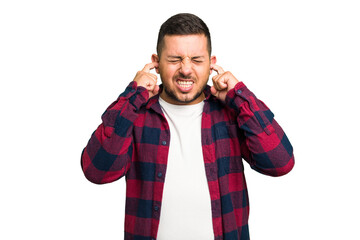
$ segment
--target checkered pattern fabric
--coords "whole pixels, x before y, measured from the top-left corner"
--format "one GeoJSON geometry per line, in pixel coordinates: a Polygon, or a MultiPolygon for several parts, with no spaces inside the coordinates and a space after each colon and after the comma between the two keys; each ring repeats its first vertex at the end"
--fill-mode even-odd
{"type": "MultiPolygon", "coordinates": [[[[248,221],[249,203],[242,159],[246,160],[252,168],[261,173],[273,176],[280,176],[286,174],[292,169],[294,164],[293,149],[288,139],[282,129],[275,120],[274,116],[267,106],[254,95],[243,83],[239,82],[234,88],[228,92],[225,104],[211,95],[209,86],[204,90],[206,98],[203,111],[201,136],[205,170],[211,199],[213,228],[215,240],[244,240],[249,239],[248,221]]],[[[102,124],[96,129],[82,153],[81,163],[84,174],[89,181],[99,184],[112,182],[124,176],[126,180],[125,235],[125,240],[147,240],[156,239],[158,229],[164,183],[166,177],[167,161],[170,139],[170,133],[168,124],[159,104],[157,95],[150,99],[147,90],[142,87],[137,87],[136,82],[131,82],[117,100],[109,106],[102,116],[102,124]]]]}

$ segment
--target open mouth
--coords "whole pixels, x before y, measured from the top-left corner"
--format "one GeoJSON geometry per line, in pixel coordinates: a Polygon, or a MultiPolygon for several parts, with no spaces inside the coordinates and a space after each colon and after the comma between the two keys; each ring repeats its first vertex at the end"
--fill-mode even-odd
{"type": "Polygon", "coordinates": [[[191,90],[193,86],[194,82],[193,80],[187,80],[181,79],[177,79],[176,83],[177,83],[178,88],[183,92],[187,92],[191,90]]]}

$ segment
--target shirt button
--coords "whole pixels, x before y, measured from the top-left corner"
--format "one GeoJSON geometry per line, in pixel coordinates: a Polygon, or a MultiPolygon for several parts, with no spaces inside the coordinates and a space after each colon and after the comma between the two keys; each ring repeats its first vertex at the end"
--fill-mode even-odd
{"type": "Polygon", "coordinates": [[[242,90],[237,90],[237,94],[239,94],[239,96],[242,92],[242,90]]]}
{"type": "Polygon", "coordinates": [[[165,145],[168,143],[166,141],[162,141],[162,145],[166,146],[165,145]]]}
{"type": "Polygon", "coordinates": [[[163,175],[160,171],[157,175],[160,179],[163,175]]]}
{"type": "Polygon", "coordinates": [[[154,206],[154,210],[157,211],[159,210],[159,207],[158,206],[154,206]]]}

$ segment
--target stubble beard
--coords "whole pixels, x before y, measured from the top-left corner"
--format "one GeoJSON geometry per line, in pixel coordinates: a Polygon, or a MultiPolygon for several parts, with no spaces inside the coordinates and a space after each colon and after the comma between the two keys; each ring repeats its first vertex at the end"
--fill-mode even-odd
{"type": "MultiPolygon", "coordinates": [[[[177,97],[175,91],[174,91],[167,87],[167,86],[163,81],[163,90],[167,95],[168,97],[182,105],[188,104],[194,101],[200,97],[203,93],[207,85],[207,80],[200,89],[194,96],[193,98],[189,99],[182,100],[177,97]]],[[[190,76],[177,75],[173,78],[174,80],[179,78],[186,79],[191,79],[196,82],[198,81],[194,78],[190,76]]]]}

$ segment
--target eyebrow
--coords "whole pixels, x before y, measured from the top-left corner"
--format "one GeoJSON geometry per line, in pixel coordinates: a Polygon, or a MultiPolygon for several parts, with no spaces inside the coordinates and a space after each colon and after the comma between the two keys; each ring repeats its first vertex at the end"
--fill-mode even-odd
{"type": "Polygon", "coordinates": [[[203,56],[196,56],[192,57],[192,59],[193,59],[206,58],[203,56]]]}
{"type": "Polygon", "coordinates": [[[168,56],[168,58],[172,58],[181,59],[183,58],[180,56],[174,56],[170,55],[172,56],[168,56]]]}

